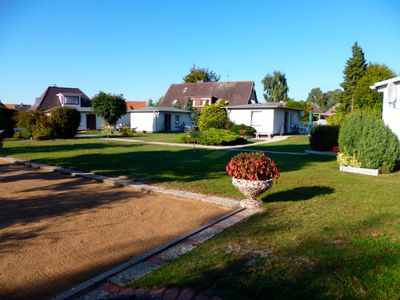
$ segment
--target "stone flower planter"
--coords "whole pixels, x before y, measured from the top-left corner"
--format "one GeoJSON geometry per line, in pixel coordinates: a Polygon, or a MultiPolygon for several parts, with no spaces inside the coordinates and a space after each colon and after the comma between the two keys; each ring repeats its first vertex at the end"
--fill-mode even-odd
{"type": "Polygon", "coordinates": [[[247,208],[258,208],[262,205],[262,201],[261,201],[256,198],[272,187],[273,183],[273,179],[267,180],[253,180],[237,179],[234,177],[232,177],[232,184],[241,192],[248,198],[239,202],[241,206],[247,208]]]}

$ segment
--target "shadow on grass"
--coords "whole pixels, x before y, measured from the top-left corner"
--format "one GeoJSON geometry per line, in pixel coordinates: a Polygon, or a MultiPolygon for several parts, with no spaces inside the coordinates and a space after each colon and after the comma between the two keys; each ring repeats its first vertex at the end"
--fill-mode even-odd
{"type": "MultiPolygon", "coordinates": [[[[211,246],[203,245],[177,262],[173,263],[172,267],[165,266],[132,286],[178,287],[182,288],[190,287],[199,291],[212,290],[224,299],[398,299],[400,295],[399,283],[400,253],[400,242],[382,236],[373,238],[358,233],[361,226],[365,230],[379,228],[380,224],[389,218],[394,219],[395,215],[384,215],[364,220],[352,226],[348,224],[335,224],[338,232],[354,232],[341,239],[327,235],[304,235],[295,243],[289,242],[276,249],[276,245],[270,249],[261,240],[266,238],[263,230],[257,230],[257,224],[249,227],[248,221],[261,220],[267,216],[263,213],[239,225],[239,228],[231,230],[220,237],[211,246]],[[236,235],[247,236],[246,240],[251,240],[263,248],[252,248],[251,242],[246,244],[237,239],[236,235]]],[[[267,234],[284,234],[289,228],[274,226],[274,231],[267,234]]]]}
{"type": "Polygon", "coordinates": [[[303,187],[299,187],[288,190],[283,191],[269,194],[261,199],[265,202],[275,202],[296,201],[301,201],[308,200],[320,195],[331,194],[335,192],[335,189],[327,186],[307,186],[303,187]]]}
{"type": "MultiPolygon", "coordinates": [[[[21,144],[17,142],[1,150],[5,155],[28,155],[34,159],[35,154],[40,154],[39,162],[111,176],[128,175],[132,180],[154,183],[168,182],[172,181],[179,182],[190,182],[218,178],[226,176],[225,167],[229,160],[236,153],[228,150],[217,150],[193,149],[165,147],[160,151],[160,146],[156,146],[119,142],[111,142],[97,141],[80,143],[73,140],[69,140],[62,144],[57,144],[61,142],[56,140],[52,146],[51,141],[41,142],[33,142],[33,144],[21,144]],[[70,150],[74,154],[67,155],[70,150]],[[79,154],[81,150],[86,152],[83,154],[79,154]]],[[[277,163],[282,173],[301,169],[315,162],[325,162],[335,159],[331,157],[314,156],[310,155],[304,156],[296,156],[273,154],[270,155],[277,163]]]]}

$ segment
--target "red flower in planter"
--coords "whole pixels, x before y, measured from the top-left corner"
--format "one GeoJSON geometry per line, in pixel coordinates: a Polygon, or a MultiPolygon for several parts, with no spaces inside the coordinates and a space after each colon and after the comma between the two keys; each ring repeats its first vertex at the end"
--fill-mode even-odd
{"type": "Polygon", "coordinates": [[[226,170],[229,175],[237,179],[254,180],[263,180],[278,179],[280,175],[279,170],[275,162],[262,152],[248,152],[246,153],[241,153],[233,157],[230,161],[226,166],[226,170]]]}

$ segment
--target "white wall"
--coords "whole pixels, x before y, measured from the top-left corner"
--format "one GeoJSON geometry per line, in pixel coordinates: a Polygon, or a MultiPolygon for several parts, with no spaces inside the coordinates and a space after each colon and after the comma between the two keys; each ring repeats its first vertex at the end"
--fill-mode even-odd
{"type": "Polygon", "coordinates": [[[289,112],[288,113],[288,131],[284,133],[291,133],[295,125],[300,126],[299,117],[299,111],[294,110],[280,109],[270,109],[261,108],[257,109],[228,109],[228,116],[230,120],[236,124],[243,124],[254,127],[258,133],[267,134],[280,134],[281,129],[284,125],[284,121],[285,111],[289,112]],[[254,117],[255,113],[260,113],[260,116],[254,117]],[[261,117],[261,122],[256,120],[254,119],[260,119],[261,117]]]}
{"type": "Polygon", "coordinates": [[[153,132],[155,129],[155,115],[154,113],[150,111],[151,112],[135,112],[137,113],[131,112],[130,115],[131,119],[130,124],[132,125],[130,125],[132,129],[136,129],[136,131],[140,131],[153,132]]]}
{"type": "Polygon", "coordinates": [[[259,109],[236,109],[228,110],[228,116],[230,120],[234,123],[239,125],[243,124],[254,127],[258,133],[267,134],[274,134],[274,109],[259,109]],[[257,122],[257,119],[261,119],[261,122],[257,122]],[[260,114],[256,118],[255,114],[260,114]]]}
{"type": "MultiPolygon", "coordinates": [[[[165,112],[154,113],[152,112],[131,112],[131,119],[130,123],[132,128],[136,128],[137,131],[156,132],[161,132],[165,131],[165,125],[164,121],[165,117],[165,112]]],[[[170,131],[182,131],[182,124],[184,123],[185,126],[191,126],[192,124],[191,120],[190,113],[170,113],[171,117],[171,122],[170,131]],[[177,114],[179,117],[179,123],[175,125],[175,117],[177,114]]]]}
{"type": "Polygon", "coordinates": [[[394,133],[400,138],[400,82],[398,82],[394,84],[396,84],[397,92],[397,97],[396,102],[392,103],[394,104],[389,104],[387,101],[387,88],[384,89],[379,91],[383,91],[383,106],[382,119],[384,120],[385,124],[389,126],[394,133]]]}

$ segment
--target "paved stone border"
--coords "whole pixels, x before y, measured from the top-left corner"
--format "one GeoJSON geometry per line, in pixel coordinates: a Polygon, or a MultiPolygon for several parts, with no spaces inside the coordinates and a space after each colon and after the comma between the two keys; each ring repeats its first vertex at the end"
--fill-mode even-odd
{"type": "Polygon", "coordinates": [[[338,154],[338,153],[331,151],[321,151],[309,150],[305,150],[306,153],[309,154],[321,155],[330,156],[337,156],[338,154]]]}

